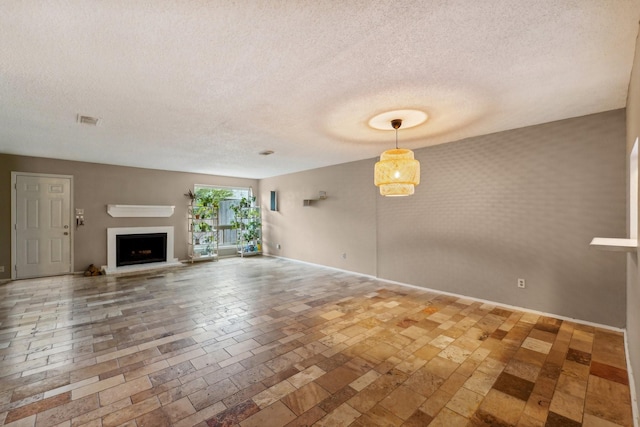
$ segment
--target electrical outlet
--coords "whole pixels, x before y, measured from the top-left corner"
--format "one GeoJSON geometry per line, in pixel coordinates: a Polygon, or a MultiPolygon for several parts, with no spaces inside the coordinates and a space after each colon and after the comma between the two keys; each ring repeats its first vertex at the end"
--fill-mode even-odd
{"type": "Polygon", "coordinates": [[[277,249],[281,249],[281,245],[279,244],[276,245],[277,249]]]}
{"type": "Polygon", "coordinates": [[[523,279],[519,278],[518,280],[517,278],[517,284],[518,288],[525,288],[526,286],[525,279],[523,279]]]}
{"type": "Polygon", "coordinates": [[[0,273],[4,272],[5,270],[4,271],[4,266],[0,266],[0,273]]]}

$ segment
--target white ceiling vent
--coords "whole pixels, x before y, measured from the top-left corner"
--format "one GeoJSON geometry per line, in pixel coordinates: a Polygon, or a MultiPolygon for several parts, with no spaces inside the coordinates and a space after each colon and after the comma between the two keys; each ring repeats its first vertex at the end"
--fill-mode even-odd
{"type": "Polygon", "coordinates": [[[100,119],[98,118],[87,116],[82,115],[78,114],[77,117],[77,122],[81,124],[92,126],[97,126],[100,119]]]}

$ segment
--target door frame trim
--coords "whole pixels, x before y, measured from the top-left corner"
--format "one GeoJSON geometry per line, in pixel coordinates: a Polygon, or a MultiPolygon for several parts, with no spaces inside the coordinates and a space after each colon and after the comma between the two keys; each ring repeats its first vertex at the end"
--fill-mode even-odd
{"type": "Polygon", "coordinates": [[[74,274],[74,238],[75,228],[73,219],[74,215],[74,179],[73,175],[66,175],[42,173],[36,173],[11,171],[11,268],[11,280],[16,280],[17,250],[17,221],[16,217],[17,185],[17,176],[23,176],[42,177],[70,179],[70,204],[69,215],[70,245],[70,274],[74,274]]]}

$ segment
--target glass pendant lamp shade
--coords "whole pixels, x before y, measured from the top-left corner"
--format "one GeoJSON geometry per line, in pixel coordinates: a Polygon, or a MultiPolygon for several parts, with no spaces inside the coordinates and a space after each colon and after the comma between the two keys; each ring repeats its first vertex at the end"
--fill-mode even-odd
{"type": "Polygon", "coordinates": [[[414,194],[415,186],[419,184],[420,180],[420,163],[414,157],[414,153],[408,149],[401,149],[397,148],[397,130],[400,126],[401,120],[393,120],[392,125],[396,130],[396,148],[389,150],[383,152],[380,157],[380,161],[375,164],[374,177],[374,184],[380,188],[380,194],[384,196],[406,196],[414,194]]]}

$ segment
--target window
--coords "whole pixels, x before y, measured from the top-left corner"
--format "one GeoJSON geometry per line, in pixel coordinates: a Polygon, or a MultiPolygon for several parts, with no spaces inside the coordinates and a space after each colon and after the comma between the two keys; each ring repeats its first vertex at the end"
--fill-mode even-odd
{"type": "Polygon", "coordinates": [[[231,224],[234,218],[234,214],[230,207],[232,205],[237,205],[242,198],[250,198],[252,195],[252,188],[211,186],[205,185],[195,185],[194,188],[196,196],[199,200],[199,204],[212,204],[217,203],[219,207],[219,211],[218,226],[220,231],[219,236],[219,246],[224,247],[236,246],[237,236],[236,230],[232,228],[231,224]]]}

